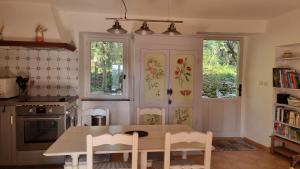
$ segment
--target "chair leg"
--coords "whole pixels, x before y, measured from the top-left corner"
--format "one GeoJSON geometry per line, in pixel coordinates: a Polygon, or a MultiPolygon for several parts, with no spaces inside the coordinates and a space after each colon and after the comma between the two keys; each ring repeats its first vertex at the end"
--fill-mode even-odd
{"type": "Polygon", "coordinates": [[[184,151],[182,153],[182,159],[186,160],[187,158],[187,153],[188,152],[184,151]]]}
{"type": "Polygon", "coordinates": [[[123,153],[123,160],[124,162],[128,162],[129,157],[129,153],[123,153]]]}

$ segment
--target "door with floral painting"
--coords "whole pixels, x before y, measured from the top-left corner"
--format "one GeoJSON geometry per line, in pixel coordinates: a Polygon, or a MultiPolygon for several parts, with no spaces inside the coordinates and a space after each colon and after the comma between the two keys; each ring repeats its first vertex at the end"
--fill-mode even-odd
{"type": "Polygon", "coordinates": [[[198,113],[197,111],[198,95],[195,83],[196,79],[196,71],[195,67],[196,63],[196,58],[195,60],[196,53],[191,51],[174,51],[174,50],[170,52],[170,63],[169,86],[169,116],[170,122],[178,124],[186,124],[192,126],[195,121],[193,121],[193,117],[195,117],[198,113]]]}
{"type": "Polygon", "coordinates": [[[195,88],[196,77],[195,60],[196,53],[191,51],[158,50],[143,50],[142,52],[140,84],[141,84],[140,91],[140,107],[164,107],[166,110],[166,123],[177,124],[186,124],[192,126],[194,122],[192,118],[197,115],[192,113],[198,110],[194,107],[199,100],[197,99],[198,95],[195,88]]]}
{"type": "Polygon", "coordinates": [[[168,65],[169,65],[168,61],[169,51],[167,50],[148,50],[144,49],[142,52],[141,65],[140,80],[140,107],[166,107],[167,105],[167,98],[166,91],[168,87],[168,82],[167,80],[169,72],[168,65]]]}

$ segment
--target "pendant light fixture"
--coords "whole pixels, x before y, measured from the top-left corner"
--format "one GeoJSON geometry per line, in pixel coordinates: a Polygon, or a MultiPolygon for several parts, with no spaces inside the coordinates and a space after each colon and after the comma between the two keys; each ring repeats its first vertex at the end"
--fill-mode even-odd
{"type": "Polygon", "coordinates": [[[177,35],[181,35],[181,33],[177,31],[174,23],[171,23],[167,30],[164,32],[162,33],[164,34],[172,36],[177,35]]]}
{"type": "MultiPolygon", "coordinates": [[[[172,36],[177,35],[181,35],[181,33],[176,30],[175,23],[173,22],[172,21],[168,28],[164,33],[163,31],[163,34],[172,36]]],[[[168,18],[170,18],[170,0],[168,0],[168,18]]]]}
{"type": "Polygon", "coordinates": [[[115,20],[115,22],[113,26],[111,28],[107,29],[107,33],[108,32],[115,34],[126,34],[127,32],[127,30],[123,29],[118,20],[115,20]]]}
{"type": "MultiPolygon", "coordinates": [[[[163,34],[172,35],[180,35],[181,33],[176,30],[175,23],[183,23],[183,21],[175,20],[165,20],[149,19],[145,19],[127,18],[127,7],[124,1],[125,0],[121,0],[125,9],[124,18],[123,17],[119,17],[105,18],[108,20],[114,20],[115,22],[112,28],[106,30],[109,32],[115,34],[126,34],[127,32],[126,30],[122,28],[119,22],[120,21],[134,21],[141,22],[143,23],[141,27],[137,30],[134,32],[141,35],[150,35],[154,33],[155,32],[151,30],[147,24],[149,22],[160,22],[171,23],[167,31],[163,32],[163,34]]],[[[168,2],[168,19],[169,17],[169,8],[170,0],[168,2]]]]}
{"type": "Polygon", "coordinates": [[[148,26],[146,21],[144,21],[142,25],[139,29],[134,32],[141,35],[150,35],[154,33],[148,26]]]}

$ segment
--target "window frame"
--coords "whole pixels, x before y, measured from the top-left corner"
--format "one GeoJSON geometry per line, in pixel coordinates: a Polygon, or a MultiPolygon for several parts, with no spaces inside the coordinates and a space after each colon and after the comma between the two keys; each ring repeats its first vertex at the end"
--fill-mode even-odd
{"type": "Polygon", "coordinates": [[[81,70],[83,71],[82,78],[83,93],[82,94],[84,98],[93,99],[103,99],[112,100],[129,99],[129,52],[130,52],[129,48],[130,40],[129,35],[117,35],[102,33],[96,33],[82,32],[80,37],[81,47],[82,52],[81,53],[83,65],[81,70]],[[118,42],[123,43],[123,72],[126,77],[123,81],[123,91],[122,95],[108,95],[97,93],[95,93],[91,92],[91,42],[94,42],[92,41],[97,41],[118,42]]]}
{"type": "MultiPolygon", "coordinates": [[[[243,36],[229,35],[205,35],[203,39],[203,43],[202,50],[203,50],[205,40],[226,40],[239,41],[240,45],[239,54],[239,63],[237,71],[238,85],[240,85],[244,86],[243,74],[244,58],[243,60],[244,50],[244,38],[243,36]]],[[[238,89],[240,87],[237,87],[237,96],[230,98],[204,98],[202,95],[203,90],[203,86],[202,85],[201,92],[201,99],[212,100],[233,100],[241,98],[241,96],[239,96],[238,89]]],[[[202,65],[201,78],[201,83],[203,83],[203,65],[202,65]]],[[[203,64],[203,60],[202,59],[202,63],[200,63],[203,64]]],[[[243,88],[242,86],[242,90],[245,90],[243,88]]],[[[242,91],[240,92],[244,93],[242,91]]]]}

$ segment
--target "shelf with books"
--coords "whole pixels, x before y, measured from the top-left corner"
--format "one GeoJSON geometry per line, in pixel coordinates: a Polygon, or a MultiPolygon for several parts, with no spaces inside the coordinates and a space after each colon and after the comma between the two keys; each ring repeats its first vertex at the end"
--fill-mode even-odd
{"type": "Polygon", "coordinates": [[[295,140],[285,136],[278,134],[274,133],[273,135],[280,137],[293,142],[299,144],[300,144],[300,141],[295,140]]]}
{"type": "Polygon", "coordinates": [[[274,68],[273,69],[273,87],[283,88],[294,89],[300,89],[300,75],[296,70],[296,69],[289,68],[285,67],[286,68],[280,67],[276,67],[274,68]]]}
{"type": "Polygon", "coordinates": [[[272,75],[273,81],[273,132],[271,144],[271,149],[276,150],[276,144],[274,142],[278,143],[278,139],[280,138],[282,144],[285,149],[287,149],[290,147],[284,147],[285,143],[292,142],[300,148],[300,107],[295,107],[300,103],[298,98],[300,98],[300,43],[296,44],[281,46],[277,46],[275,49],[275,64],[272,70],[273,76],[272,75]]]}
{"type": "Polygon", "coordinates": [[[298,129],[300,129],[300,126],[298,126],[286,123],[275,120],[272,122],[282,124],[286,126],[298,129]]]}
{"type": "Polygon", "coordinates": [[[283,104],[275,103],[272,105],[277,106],[284,107],[290,109],[296,110],[300,112],[300,107],[291,106],[287,104],[283,104]]]}

